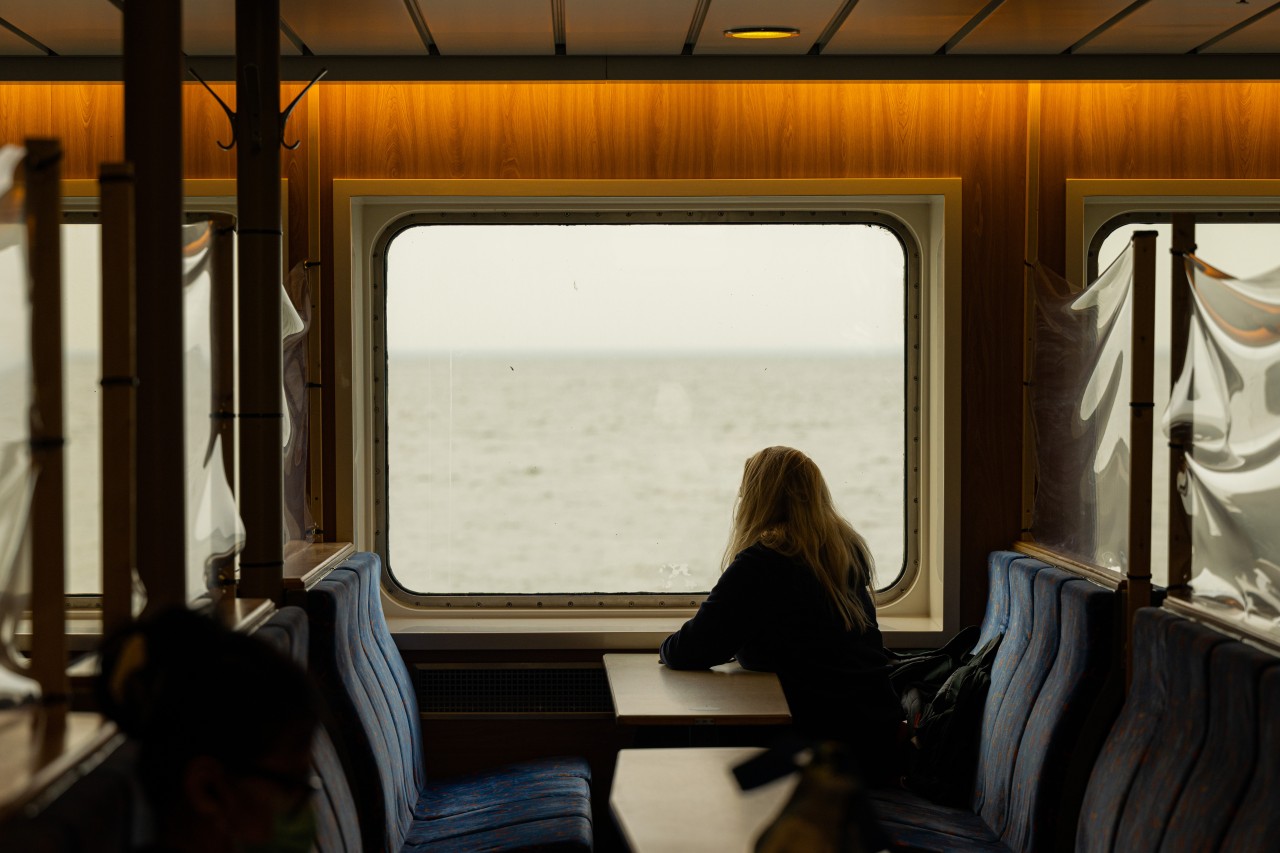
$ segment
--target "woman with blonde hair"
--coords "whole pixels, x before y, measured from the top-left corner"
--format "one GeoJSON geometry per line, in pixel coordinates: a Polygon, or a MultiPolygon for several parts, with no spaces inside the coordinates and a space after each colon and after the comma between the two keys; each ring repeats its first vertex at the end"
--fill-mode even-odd
{"type": "Polygon", "coordinates": [[[888,771],[902,711],[888,681],[888,665],[871,595],[873,561],[865,541],[837,511],[819,468],[804,453],[789,447],[769,447],[755,454],[746,463],[721,577],[694,617],[662,643],[660,654],[664,664],[676,669],[703,669],[737,658],[743,668],[777,672],[797,728],[807,735],[847,741],[872,776],[888,771]]]}

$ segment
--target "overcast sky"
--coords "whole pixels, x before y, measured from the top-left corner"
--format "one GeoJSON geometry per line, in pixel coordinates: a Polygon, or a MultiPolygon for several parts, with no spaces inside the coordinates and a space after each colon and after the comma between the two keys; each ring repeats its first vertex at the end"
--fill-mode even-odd
{"type": "Polygon", "coordinates": [[[634,225],[417,226],[396,237],[389,250],[388,348],[392,354],[434,350],[489,351],[869,351],[902,349],[903,253],[897,238],[882,227],[846,224],[715,224],[681,225],[640,224],[634,225]]]}

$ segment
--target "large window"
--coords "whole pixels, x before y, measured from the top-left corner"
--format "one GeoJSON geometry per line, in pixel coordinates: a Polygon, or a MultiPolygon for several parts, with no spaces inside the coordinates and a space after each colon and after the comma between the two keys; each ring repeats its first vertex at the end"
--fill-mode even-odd
{"type": "MultiPolygon", "coordinates": [[[[1171,388],[1175,377],[1171,377],[1170,296],[1173,280],[1171,212],[1147,211],[1122,215],[1106,223],[1091,239],[1088,271],[1091,281],[1100,270],[1105,270],[1127,245],[1136,230],[1156,230],[1156,318],[1154,399],[1157,431],[1152,463],[1152,510],[1151,561],[1153,582],[1164,586],[1169,580],[1168,547],[1170,505],[1166,499],[1169,480],[1169,454],[1160,425],[1168,416],[1171,388]]],[[[1199,210],[1186,214],[1194,223],[1195,255],[1210,264],[1219,266],[1236,279],[1253,280],[1280,267],[1280,213],[1230,210],[1218,211],[1199,210]]],[[[1193,549],[1202,553],[1195,564],[1195,585],[1198,591],[1216,591],[1225,585],[1212,575],[1213,570],[1234,571],[1242,567],[1209,566],[1203,561],[1213,554],[1208,542],[1193,543],[1193,549]]],[[[1276,484],[1267,480],[1265,473],[1253,486],[1256,494],[1271,494],[1276,484]]],[[[1255,391],[1233,387],[1231,394],[1243,398],[1255,391]]],[[[1246,501],[1227,507],[1234,513],[1246,512],[1246,501]]],[[[1211,406],[1203,405],[1198,416],[1201,420],[1210,417],[1211,406]]],[[[1186,287],[1184,274],[1180,272],[1180,287],[1186,287]]]]}
{"type": "Polygon", "coordinates": [[[418,594],[494,597],[517,606],[541,595],[648,594],[646,602],[686,606],[718,576],[744,460],[761,447],[784,443],[803,449],[822,467],[839,508],[867,538],[877,562],[876,586],[889,588],[917,558],[920,430],[919,251],[902,225],[889,216],[832,211],[776,214],[742,212],[417,215],[397,222],[378,243],[385,288],[375,295],[375,359],[375,432],[385,455],[375,461],[379,545],[398,584],[418,594]]]}

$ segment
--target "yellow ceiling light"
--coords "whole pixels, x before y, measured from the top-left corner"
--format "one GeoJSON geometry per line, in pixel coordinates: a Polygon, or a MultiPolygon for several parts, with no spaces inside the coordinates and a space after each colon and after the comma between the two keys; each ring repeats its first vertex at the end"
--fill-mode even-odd
{"type": "Polygon", "coordinates": [[[727,29],[722,32],[726,38],[750,39],[775,39],[792,38],[798,36],[800,32],[798,28],[773,26],[758,26],[756,27],[739,27],[727,29]]]}

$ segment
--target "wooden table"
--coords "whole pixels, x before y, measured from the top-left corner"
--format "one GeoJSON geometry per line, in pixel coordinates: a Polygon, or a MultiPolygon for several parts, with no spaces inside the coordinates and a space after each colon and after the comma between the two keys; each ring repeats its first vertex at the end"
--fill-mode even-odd
{"type": "Polygon", "coordinates": [[[659,663],[656,653],[639,654],[607,654],[603,656],[618,723],[637,725],[783,725],[791,723],[790,712],[776,674],[747,671],[735,662],[707,670],[673,670],[659,663]]]}
{"type": "Polygon", "coordinates": [[[94,713],[70,712],[59,706],[48,708],[34,704],[0,711],[0,819],[9,817],[43,796],[67,774],[85,774],[123,741],[115,726],[94,713]]]}
{"type": "Polygon", "coordinates": [[[799,778],[795,773],[750,791],[741,791],[731,773],[732,767],[763,750],[752,747],[718,747],[670,749],[626,749],[619,752],[610,794],[610,808],[632,853],[718,853],[745,853],[752,850],[756,838],[775,817],[790,796],[799,778]]]}

